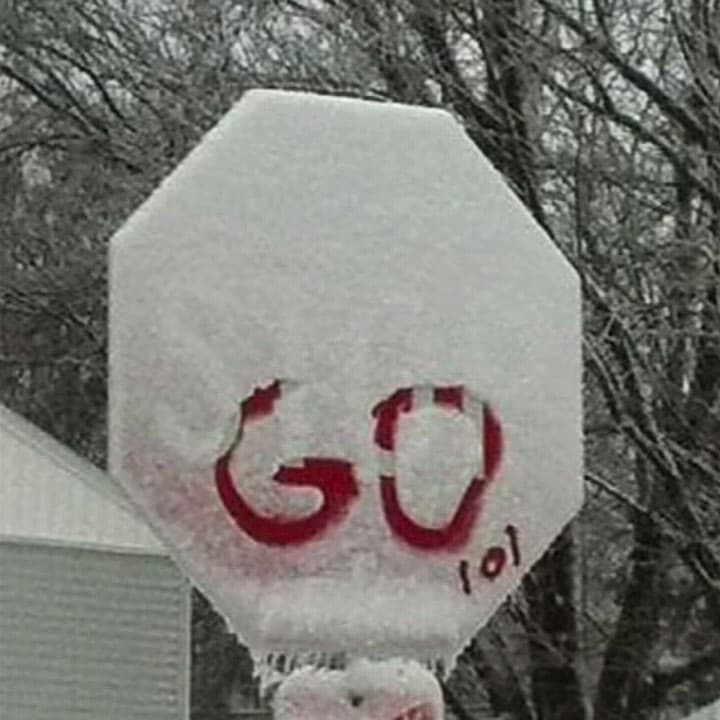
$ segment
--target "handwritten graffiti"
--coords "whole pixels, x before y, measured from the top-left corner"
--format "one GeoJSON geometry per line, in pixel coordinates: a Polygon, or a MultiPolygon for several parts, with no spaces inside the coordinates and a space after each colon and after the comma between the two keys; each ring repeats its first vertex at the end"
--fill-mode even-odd
{"type": "MultiPolygon", "coordinates": [[[[371,415],[375,421],[373,438],[378,454],[380,498],[385,518],[394,536],[411,547],[427,551],[452,550],[465,546],[481,512],[483,495],[499,469],[503,449],[501,424],[488,404],[481,402],[461,386],[400,388],[372,408],[371,415]],[[482,471],[471,479],[449,522],[440,528],[422,526],[410,517],[400,503],[397,484],[395,452],[400,413],[410,413],[426,407],[425,397],[430,405],[453,412],[461,412],[475,423],[482,441],[482,471]]],[[[217,460],[215,467],[215,485],[222,504],[239,528],[257,542],[272,546],[297,545],[322,536],[330,527],[342,521],[359,495],[359,488],[350,462],[339,458],[305,457],[279,467],[272,479],[279,485],[316,488],[323,494],[322,506],[311,515],[301,518],[261,515],[247,502],[234,483],[230,466],[233,453],[241,445],[246,424],[273,415],[285,388],[283,383],[276,381],[265,387],[259,388],[241,403],[239,428],[233,446],[217,460]]],[[[505,561],[497,553],[485,562],[487,573],[501,572],[505,561]]]]}
{"type": "MultiPolygon", "coordinates": [[[[487,549],[484,554],[477,569],[480,576],[488,580],[494,580],[502,574],[506,567],[508,560],[508,553],[505,547],[497,545],[487,549]]],[[[518,529],[513,525],[506,525],[505,532],[508,537],[509,548],[512,564],[516,567],[520,565],[521,558],[518,529]]],[[[472,592],[472,586],[470,578],[470,563],[464,558],[457,566],[463,592],[469,596],[472,592]]]]}
{"type": "Polygon", "coordinates": [[[268,545],[293,545],[305,542],[324,533],[330,526],[340,521],[347,513],[352,500],[358,496],[358,486],[354,477],[351,464],[341,459],[309,457],[301,458],[298,464],[290,466],[281,465],[273,477],[273,481],[283,485],[299,487],[314,487],[321,491],[323,498],[322,506],[312,515],[299,519],[263,516],[253,509],[236,488],[231,475],[230,464],[233,451],[240,445],[246,424],[272,414],[281,395],[281,383],[277,381],[267,387],[257,390],[241,404],[241,418],[236,440],[231,449],[217,460],[215,471],[216,487],[223,505],[239,527],[256,541],[268,545]]]}
{"type": "Polygon", "coordinates": [[[411,546],[424,549],[455,548],[465,546],[481,508],[481,502],[486,487],[494,477],[500,461],[502,445],[500,424],[488,405],[476,401],[466,406],[464,399],[475,399],[461,386],[430,388],[431,403],[437,406],[449,408],[465,414],[475,422],[483,438],[483,473],[472,478],[451,520],[443,528],[429,528],[420,525],[407,515],[399,501],[394,457],[398,418],[401,412],[408,413],[421,408],[415,396],[424,397],[429,393],[414,392],[412,388],[401,388],[374,407],[372,414],[376,419],[375,442],[381,452],[387,454],[384,464],[391,470],[380,475],[381,500],[385,517],[394,534],[411,546]],[[472,406],[482,413],[481,417],[469,410],[472,406]]]}

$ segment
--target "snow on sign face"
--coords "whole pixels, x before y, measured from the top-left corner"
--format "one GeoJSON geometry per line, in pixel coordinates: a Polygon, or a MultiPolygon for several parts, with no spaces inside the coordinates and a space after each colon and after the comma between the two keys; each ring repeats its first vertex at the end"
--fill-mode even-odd
{"type": "Polygon", "coordinates": [[[250,91],[116,234],[111,247],[110,357],[110,466],[191,577],[207,593],[246,643],[259,653],[345,652],[357,656],[454,657],[581,505],[580,315],[578,278],[450,115],[436,110],[281,92],[250,91]]]}

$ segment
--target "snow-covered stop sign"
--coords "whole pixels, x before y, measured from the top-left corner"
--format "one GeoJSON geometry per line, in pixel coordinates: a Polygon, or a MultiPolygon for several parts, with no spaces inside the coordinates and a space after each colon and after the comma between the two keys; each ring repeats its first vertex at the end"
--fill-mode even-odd
{"type": "Polygon", "coordinates": [[[112,242],[110,324],[110,444],[112,469],[189,574],[223,612],[243,640],[258,653],[346,653],[351,656],[453,658],[581,505],[581,378],[579,283],[572,269],[450,115],[442,111],[290,93],[249,92],[119,231],[112,242]]]}

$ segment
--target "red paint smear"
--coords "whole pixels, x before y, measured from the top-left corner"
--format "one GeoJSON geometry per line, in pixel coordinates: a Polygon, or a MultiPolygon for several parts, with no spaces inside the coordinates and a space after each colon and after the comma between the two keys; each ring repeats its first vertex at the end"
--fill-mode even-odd
{"type": "Polygon", "coordinates": [[[345,461],[326,458],[304,458],[301,468],[281,466],[272,479],[284,485],[318,488],[323,494],[323,506],[310,516],[299,519],[286,519],[276,516],[265,516],[258,513],[250,506],[235,487],[230,470],[230,452],[218,460],[215,467],[215,480],[217,489],[224,506],[240,529],[258,542],[273,546],[284,546],[304,543],[324,533],[332,525],[336,524],[347,514],[350,504],[359,494],[357,483],[353,474],[352,465],[345,461]]]}
{"type": "Polygon", "coordinates": [[[386,519],[394,534],[415,548],[426,550],[456,550],[466,545],[472,529],[481,508],[482,496],[487,485],[485,480],[477,477],[472,480],[465,492],[462,499],[449,523],[440,528],[430,528],[417,523],[404,512],[399,500],[395,476],[381,476],[380,481],[382,504],[386,519]]]}
{"type": "Polygon", "coordinates": [[[446,387],[438,387],[433,390],[433,399],[435,404],[449,406],[461,411],[463,410],[463,386],[448,386],[446,387]]]}
{"type": "Polygon", "coordinates": [[[251,419],[257,419],[269,415],[273,412],[275,402],[280,398],[281,392],[280,381],[276,380],[268,386],[255,389],[252,395],[243,400],[241,404],[241,424],[251,419]]]}
{"type": "Polygon", "coordinates": [[[500,463],[503,451],[503,442],[502,429],[499,421],[489,405],[485,404],[483,410],[483,428],[484,474],[489,481],[496,473],[500,463]]]}
{"type": "MultiPolygon", "coordinates": [[[[401,506],[397,489],[397,479],[393,476],[380,476],[382,506],[387,522],[395,535],[413,547],[425,550],[456,550],[467,544],[473,527],[481,511],[483,494],[495,476],[499,467],[503,451],[502,430],[500,423],[490,407],[485,403],[483,411],[483,477],[474,477],[466,490],[451,520],[442,528],[430,528],[417,523],[407,515],[401,506]]],[[[373,415],[378,418],[375,436],[376,442],[386,450],[394,451],[396,423],[400,409],[407,412],[411,410],[411,389],[400,389],[373,409],[373,415]]],[[[462,409],[463,386],[458,386],[434,388],[434,401],[462,409]]]]}
{"type": "Polygon", "coordinates": [[[375,443],[384,450],[394,451],[395,437],[397,426],[397,422],[400,412],[410,412],[412,408],[412,388],[401,388],[375,406],[372,411],[372,416],[376,418],[374,438],[375,443]]]}
{"type": "MultiPolygon", "coordinates": [[[[344,460],[329,458],[304,458],[301,467],[280,467],[272,479],[279,484],[317,488],[322,492],[323,500],[321,508],[307,518],[295,519],[261,515],[252,508],[235,487],[230,470],[231,450],[216,462],[215,471],[216,488],[223,504],[240,529],[257,541],[269,545],[289,545],[303,543],[323,533],[347,514],[350,504],[360,494],[351,463],[344,460]]],[[[503,449],[501,424],[487,403],[483,413],[484,477],[473,478],[449,523],[440,528],[429,528],[418,524],[407,515],[400,505],[395,476],[380,476],[381,496],[385,516],[394,534],[415,548],[430,550],[452,550],[465,545],[480,512],[484,492],[496,473],[500,463],[503,449]]],[[[374,438],[377,445],[386,450],[394,451],[399,412],[412,412],[413,388],[400,388],[373,408],[372,414],[376,419],[374,438]]],[[[276,380],[268,386],[258,388],[241,403],[240,439],[245,421],[271,415],[281,394],[280,382],[276,380]]],[[[463,386],[447,386],[433,389],[434,403],[463,410],[463,386]]]]}
{"type": "Polygon", "coordinates": [[[393,720],[435,720],[433,712],[433,707],[429,703],[425,703],[413,707],[396,716],[393,720]]]}

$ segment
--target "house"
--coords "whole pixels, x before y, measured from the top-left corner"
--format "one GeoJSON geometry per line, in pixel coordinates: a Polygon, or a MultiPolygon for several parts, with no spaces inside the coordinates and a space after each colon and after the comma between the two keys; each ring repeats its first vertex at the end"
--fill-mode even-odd
{"type": "Polygon", "coordinates": [[[105,474],[14,413],[0,405],[0,716],[5,720],[183,720],[189,716],[190,610],[190,587],[148,527],[137,516],[116,484],[105,474]]]}

